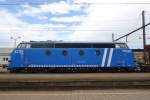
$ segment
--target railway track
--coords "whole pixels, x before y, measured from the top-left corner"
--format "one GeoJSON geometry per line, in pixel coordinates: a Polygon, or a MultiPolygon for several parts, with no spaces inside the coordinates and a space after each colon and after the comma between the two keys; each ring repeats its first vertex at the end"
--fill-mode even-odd
{"type": "Polygon", "coordinates": [[[136,88],[134,89],[141,88],[150,88],[150,81],[137,81],[133,80],[135,81],[72,81],[56,82],[0,82],[0,90],[50,90],[55,89],[59,90],[74,89],[91,89],[89,88],[93,89],[94,88],[96,89],[105,88],[103,89],[108,88],[136,88]]]}
{"type": "Polygon", "coordinates": [[[56,88],[64,88],[62,87],[69,88],[71,87],[76,88],[81,87],[85,88],[90,87],[103,87],[101,88],[107,87],[111,87],[115,88],[122,87],[136,87],[134,88],[141,87],[145,87],[150,88],[150,73],[81,73],[71,74],[67,73],[69,74],[0,74],[0,90],[7,90],[14,89],[18,90],[22,89],[22,90],[26,89],[31,90],[39,90],[43,89],[44,90],[56,88]]]}

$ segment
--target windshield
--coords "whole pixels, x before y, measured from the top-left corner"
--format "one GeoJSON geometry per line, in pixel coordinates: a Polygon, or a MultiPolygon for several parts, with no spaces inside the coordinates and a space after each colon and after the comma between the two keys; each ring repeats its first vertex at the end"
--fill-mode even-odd
{"type": "Polygon", "coordinates": [[[128,46],[124,43],[119,43],[114,45],[116,46],[114,47],[119,48],[128,48],[128,46]]]}
{"type": "Polygon", "coordinates": [[[16,47],[19,48],[30,48],[31,46],[31,44],[27,43],[21,43],[16,47]]]}

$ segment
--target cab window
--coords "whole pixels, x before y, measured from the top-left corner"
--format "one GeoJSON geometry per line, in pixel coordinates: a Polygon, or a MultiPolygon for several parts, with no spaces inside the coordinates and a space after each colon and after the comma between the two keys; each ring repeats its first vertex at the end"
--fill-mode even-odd
{"type": "Polygon", "coordinates": [[[128,46],[126,44],[122,43],[117,43],[119,44],[115,44],[115,48],[128,48],[128,46]]]}
{"type": "Polygon", "coordinates": [[[19,44],[17,48],[30,48],[30,44],[26,43],[23,43],[19,44]]]}

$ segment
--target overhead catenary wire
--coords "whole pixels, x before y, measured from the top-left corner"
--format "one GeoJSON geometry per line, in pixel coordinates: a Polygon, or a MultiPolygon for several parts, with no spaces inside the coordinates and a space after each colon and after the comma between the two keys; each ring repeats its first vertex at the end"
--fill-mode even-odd
{"type": "MultiPolygon", "coordinates": [[[[25,30],[28,31],[118,31],[116,30],[89,30],[85,29],[87,30],[82,30],[70,29],[71,30],[65,29],[67,30],[63,29],[64,30],[58,29],[53,30],[47,29],[40,29],[42,30],[38,29],[34,29],[36,30],[30,29],[32,30],[25,30]]],[[[11,31],[21,31],[23,29],[19,30],[13,29],[15,30],[11,29],[11,31]]],[[[5,31],[4,29],[3,31],[5,31]]]]}
{"type": "Polygon", "coordinates": [[[144,27],[148,26],[149,24],[150,26],[150,23],[149,23],[144,26],[139,27],[138,29],[134,30],[131,32],[125,35],[120,37],[113,41],[117,41],[123,38],[128,36],[133,33],[143,28],[144,27]]]}
{"type": "MultiPolygon", "coordinates": [[[[150,5],[150,2],[117,2],[119,3],[115,2],[117,3],[109,2],[111,3],[103,2],[94,2],[96,3],[88,2],[80,2],[82,3],[78,2],[74,2],[70,3],[67,3],[73,5],[79,5],[83,4],[87,5],[85,4],[90,5],[150,5]]],[[[51,3],[49,2],[7,2],[9,3],[5,2],[1,2],[3,3],[0,3],[0,5],[23,5],[27,4],[32,5],[41,5],[47,3],[51,3]]]]}
{"type": "MultiPolygon", "coordinates": [[[[150,2],[136,2],[138,3],[134,2],[130,2],[118,3],[120,2],[116,3],[104,3],[106,2],[98,3],[100,2],[94,3],[89,3],[91,2],[87,3],[89,2],[86,3],[86,2],[83,4],[96,5],[150,5],[150,2]]],[[[78,4],[76,5],[81,4],[83,3],[81,3],[72,3],[74,4],[78,4]]]]}

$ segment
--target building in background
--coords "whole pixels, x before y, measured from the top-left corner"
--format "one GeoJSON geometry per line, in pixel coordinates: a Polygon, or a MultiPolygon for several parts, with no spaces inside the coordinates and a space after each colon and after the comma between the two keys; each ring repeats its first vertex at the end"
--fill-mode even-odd
{"type": "Polygon", "coordinates": [[[7,65],[8,63],[9,58],[10,60],[10,56],[9,56],[13,49],[14,48],[0,48],[0,65],[1,67],[7,65]]]}
{"type": "Polygon", "coordinates": [[[134,54],[137,62],[137,63],[141,64],[139,63],[143,64],[144,62],[144,49],[133,49],[134,54]]]}
{"type": "Polygon", "coordinates": [[[146,45],[145,49],[146,53],[146,60],[147,64],[150,64],[150,45],[146,45]]]}

